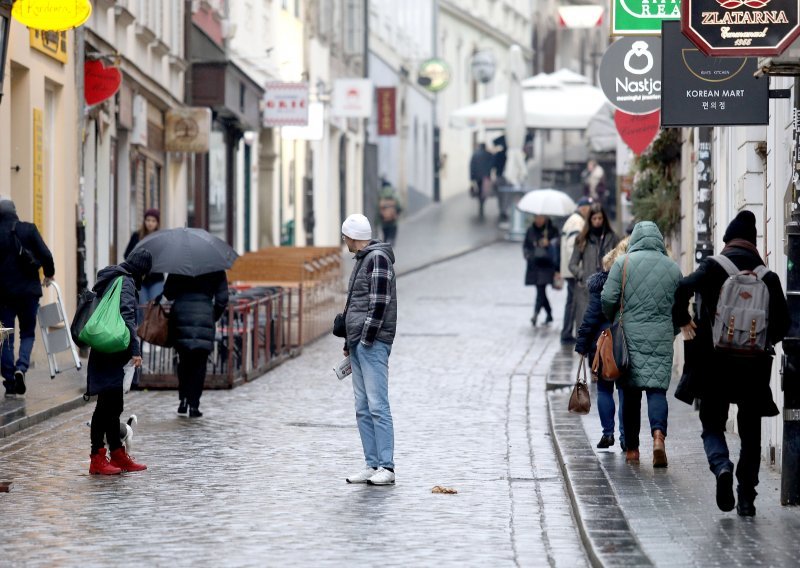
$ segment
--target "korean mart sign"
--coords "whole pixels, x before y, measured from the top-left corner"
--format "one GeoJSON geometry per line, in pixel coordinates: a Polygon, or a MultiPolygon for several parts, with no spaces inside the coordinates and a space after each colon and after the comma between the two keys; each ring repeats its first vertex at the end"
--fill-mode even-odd
{"type": "Polygon", "coordinates": [[[682,7],[682,31],[704,54],[714,56],[778,56],[800,35],[800,0],[684,0],[682,7]]]}
{"type": "Polygon", "coordinates": [[[612,0],[611,35],[661,35],[661,21],[670,20],[681,20],[681,0],[612,0]]]}

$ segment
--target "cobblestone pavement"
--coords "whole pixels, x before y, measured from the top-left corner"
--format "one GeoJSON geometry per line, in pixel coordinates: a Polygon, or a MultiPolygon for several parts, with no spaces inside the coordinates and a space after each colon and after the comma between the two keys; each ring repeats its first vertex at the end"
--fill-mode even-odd
{"type": "MultiPolygon", "coordinates": [[[[518,244],[499,243],[399,279],[400,329],[390,362],[391,396],[396,432],[397,485],[393,487],[349,486],[343,479],[364,464],[354,417],[350,379],[338,382],[330,369],[341,357],[340,339],[324,338],[262,378],[232,391],[205,392],[203,400],[204,419],[177,418],[174,392],[134,392],[126,399],[126,410],[139,416],[132,454],[150,467],[146,472],[107,477],[88,476],[88,426],[92,406],[76,409],[0,441],[0,479],[13,479],[12,492],[0,495],[0,518],[5,519],[0,560],[2,566],[93,566],[136,563],[149,566],[257,566],[312,565],[583,566],[587,565],[547,426],[545,374],[558,345],[558,330],[529,327],[533,292],[522,286],[524,268],[518,244]],[[458,495],[431,494],[434,484],[457,488],[458,495]]],[[[563,291],[554,295],[554,306],[563,304],[563,291]]]]}
{"type": "MultiPolygon", "coordinates": [[[[800,544],[796,536],[800,530],[800,509],[780,506],[780,471],[762,462],[756,503],[757,517],[745,519],[737,516],[736,512],[723,513],[717,508],[715,500],[715,480],[708,468],[700,436],[701,428],[697,413],[692,407],[676,400],[671,389],[668,395],[669,407],[669,427],[666,442],[669,468],[656,470],[652,466],[652,441],[646,434],[641,436],[641,461],[638,466],[627,464],[618,445],[606,451],[594,448],[602,433],[595,403],[589,416],[579,417],[566,412],[568,392],[553,393],[550,398],[552,419],[560,452],[566,463],[565,469],[585,531],[591,540],[591,554],[597,555],[606,566],[638,566],[651,565],[675,567],[740,566],[797,566],[800,544]]],[[[738,461],[739,436],[728,434],[728,443],[734,462],[738,461]]],[[[643,401],[642,433],[648,432],[647,420],[643,401]]],[[[593,404],[597,398],[593,387],[593,404]]]]}

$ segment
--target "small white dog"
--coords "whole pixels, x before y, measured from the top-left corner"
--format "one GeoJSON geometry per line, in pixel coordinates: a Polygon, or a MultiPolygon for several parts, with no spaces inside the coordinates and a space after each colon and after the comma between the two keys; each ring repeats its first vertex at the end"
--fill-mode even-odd
{"type": "Polygon", "coordinates": [[[127,453],[130,453],[132,445],[132,441],[134,432],[133,428],[138,422],[137,416],[133,414],[128,418],[127,422],[120,422],[120,436],[122,443],[125,448],[127,453]]]}

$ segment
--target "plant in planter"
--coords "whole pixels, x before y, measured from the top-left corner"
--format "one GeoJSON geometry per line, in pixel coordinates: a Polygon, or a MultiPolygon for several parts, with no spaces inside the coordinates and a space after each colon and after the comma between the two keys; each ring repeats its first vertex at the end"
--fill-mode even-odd
{"type": "Polygon", "coordinates": [[[657,224],[663,235],[668,236],[678,229],[680,221],[680,194],[679,179],[681,144],[681,129],[663,129],[648,149],[634,161],[634,179],[632,195],[632,213],[637,220],[651,220],[657,224]]]}

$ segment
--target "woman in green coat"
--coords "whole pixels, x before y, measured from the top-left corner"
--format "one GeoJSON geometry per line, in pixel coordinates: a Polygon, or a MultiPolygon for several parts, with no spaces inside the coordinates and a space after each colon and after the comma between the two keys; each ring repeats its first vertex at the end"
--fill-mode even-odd
{"type": "Polygon", "coordinates": [[[623,419],[627,447],[626,460],[639,461],[639,436],[641,417],[641,396],[643,391],[647,394],[649,420],[653,439],[653,467],[667,467],[667,461],[664,442],[667,431],[668,408],[666,394],[672,372],[674,337],[679,331],[673,324],[671,315],[675,291],[681,276],[678,265],[668,257],[661,233],[654,222],[645,221],[635,224],[627,255],[618,257],[611,269],[601,295],[603,311],[610,321],[619,321],[621,312],[630,361],[629,372],[621,380],[624,394],[623,419]],[[623,294],[623,271],[625,280],[623,294]]]}

